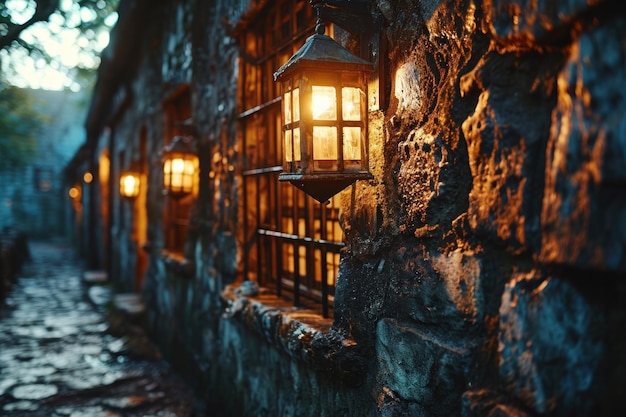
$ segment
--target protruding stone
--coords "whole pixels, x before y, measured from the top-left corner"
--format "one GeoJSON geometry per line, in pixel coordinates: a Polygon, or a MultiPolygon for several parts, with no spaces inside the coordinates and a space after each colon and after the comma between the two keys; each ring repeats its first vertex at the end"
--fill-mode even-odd
{"type": "Polygon", "coordinates": [[[592,393],[598,388],[596,376],[605,347],[602,342],[603,314],[588,303],[579,290],[567,281],[553,277],[544,278],[538,274],[517,274],[506,286],[502,299],[499,328],[500,376],[505,386],[512,395],[520,399],[528,406],[542,413],[548,413],[555,409],[561,410],[562,415],[585,415],[593,405],[592,393]]]}

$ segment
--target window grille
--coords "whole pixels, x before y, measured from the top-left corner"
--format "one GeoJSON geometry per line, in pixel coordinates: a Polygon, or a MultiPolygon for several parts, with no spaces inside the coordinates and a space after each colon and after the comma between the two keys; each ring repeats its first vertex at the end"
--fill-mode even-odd
{"type": "Polygon", "coordinates": [[[282,144],[280,95],[279,86],[273,80],[273,72],[288,60],[302,45],[307,37],[314,33],[315,19],[308,0],[278,0],[267,4],[239,35],[240,43],[240,74],[239,85],[241,109],[240,122],[243,142],[243,191],[242,196],[243,216],[243,279],[258,281],[261,286],[273,288],[277,294],[292,299],[295,306],[318,306],[325,317],[331,314],[337,273],[344,237],[339,222],[338,204],[332,200],[326,205],[321,205],[290,184],[277,181],[282,168],[282,144]]]}

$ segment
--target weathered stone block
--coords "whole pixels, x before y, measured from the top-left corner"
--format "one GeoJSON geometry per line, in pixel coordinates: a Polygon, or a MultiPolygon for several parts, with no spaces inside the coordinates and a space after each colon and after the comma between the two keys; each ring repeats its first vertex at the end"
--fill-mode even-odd
{"type": "Polygon", "coordinates": [[[468,157],[473,183],[469,198],[468,218],[471,228],[493,241],[506,245],[511,252],[531,250],[538,253],[539,241],[538,236],[546,141],[550,127],[550,114],[556,101],[556,73],[562,59],[557,55],[541,55],[531,52],[523,54],[489,54],[482,58],[474,70],[461,79],[462,94],[470,96],[480,91],[474,112],[463,122],[462,127],[467,143],[468,157]]]}
{"type": "Polygon", "coordinates": [[[602,340],[604,316],[602,312],[590,305],[583,294],[569,282],[555,277],[544,278],[536,273],[516,274],[506,286],[502,299],[499,340],[500,364],[500,377],[510,393],[541,413],[558,411],[556,415],[587,415],[593,405],[592,394],[597,381],[597,373],[605,347],[602,340]]]}
{"type": "Polygon", "coordinates": [[[598,0],[591,2],[587,0],[542,0],[536,1],[514,0],[495,0],[490,11],[493,23],[493,31],[497,36],[506,38],[517,37],[526,38],[530,40],[541,38],[551,33],[562,31],[564,26],[571,24],[577,15],[584,12],[591,7],[600,3],[610,3],[606,0],[598,0]]]}
{"type": "Polygon", "coordinates": [[[626,112],[626,93],[623,88],[626,83],[626,41],[622,33],[626,20],[619,17],[603,27],[581,35],[572,48],[568,62],[559,76],[558,105],[552,116],[552,127],[547,155],[546,181],[542,217],[542,247],[541,256],[544,261],[562,263],[589,268],[605,268],[626,272],[626,170],[626,124],[623,116],[626,112]]]}
{"type": "Polygon", "coordinates": [[[495,391],[487,389],[478,389],[465,392],[462,399],[462,410],[461,417],[530,417],[529,414],[519,408],[518,406],[511,404],[511,399],[495,391]]]}
{"type": "Polygon", "coordinates": [[[437,415],[445,416],[458,415],[460,407],[460,399],[466,385],[466,372],[470,357],[470,346],[457,338],[447,337],[445,333],[435,333],[430,329],[412,324],[399,322],[393,319],[384,319],[378,322],[376,336],[376,352],[380,366],[378,380],[383,388],[390,390],[402,400],[418,403],[430,410],[437,410],[437,415]]]}
{"type": "Polygon", "coordinates": [[[461,330],[468,330],[477,323],[482,323],[488,313],[485,297],[485,287],[490,285],[489,278],[492,271],[485,270],[480,253],[470,251],[456,250],[446,253],[403,248],[397,254],[400,262],[398,271],[394,270],[390,283],[397,311],[419,323],[445,325],[448,329],[461,330]]]}

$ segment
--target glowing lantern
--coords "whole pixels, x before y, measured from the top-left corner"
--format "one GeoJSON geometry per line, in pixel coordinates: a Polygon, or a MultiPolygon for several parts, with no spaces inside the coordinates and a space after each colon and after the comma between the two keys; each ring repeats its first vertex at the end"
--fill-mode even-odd
{"type": "Polygon", "coordinates": [[[164,148],[164,163],[163,167],[164,177],[164,192],[174,198],[181,198],[192,193],[195,184],[196,170],[198,163],[198,157],[192,150],[190,142],[192,138],[181,136],[175,136],[170,144],[164,148]]]}
{"type": "Polygon", "coordinates": [[[136,198],[139,194],[141,182],[139,173],[132,171],[126,171],[121,174],[120,179],[120,195],[125,198],[131,199],[136,198]]]}
{"type": "Polygon", "coordinates": [[[80,192],[78,188],[76,187],[71,187],[68,191],[68,196],[72,199],[76,199],[80,197],[80,192]]]}
{"type": "Polygon", "coordinates": [[[279,181],[288,181],[322,203],[357,180],[372,178],[368,166],[367,125],[367,88],[368,78],[373,69],[371,63],[354,55],[325,34],[323,25],[319,19],[316,31],[290,59],[274,73],[274,80],[281,82],[284,150],[283,171],[279,176],[279,181]]]}

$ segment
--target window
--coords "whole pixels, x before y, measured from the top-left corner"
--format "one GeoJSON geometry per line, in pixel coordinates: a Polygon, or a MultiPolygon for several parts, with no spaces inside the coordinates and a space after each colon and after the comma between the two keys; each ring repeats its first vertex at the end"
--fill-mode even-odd
{"type": "Polygon", "coordinates": [[[240,42],[240,124],[243,142],[243,186],[242,209],[243,273],[244,279],[257,280],[261,286],[274,288],[277,294],[291,298],[295,305],[318,306],[324,316],[328,316],[332,305],[339,260],[344,237],[338,221],[339,209],[333,199],[328,205],[321,205],[290,184],[277,181],[282,168],[283,143],[281,128],[281,107],[279,86],[273,80],[273,72],[288,60],[302,45],[307,37],[314,33],[315,19],[308,0],[279,0],[270,3],[238,34],[240,42]]]}
{"type": "MultiPolygon", "coordinates": [[[[183,254],[189,222],[191,204],[194,193],[181,198],[166,197],[165,214],[165,228],[164,232],[165,242],[165,248],[171,251],[183,254]]],[[[189,87],[185,86],[164,104],[165,116],[164,146],[169,144],[175,136],[186,134],[185,130],[185,122],[190,120],[191,116],[191,95],[189,87]]],[[[197,188],[197,181],[195,185],[197,188]]]]}

